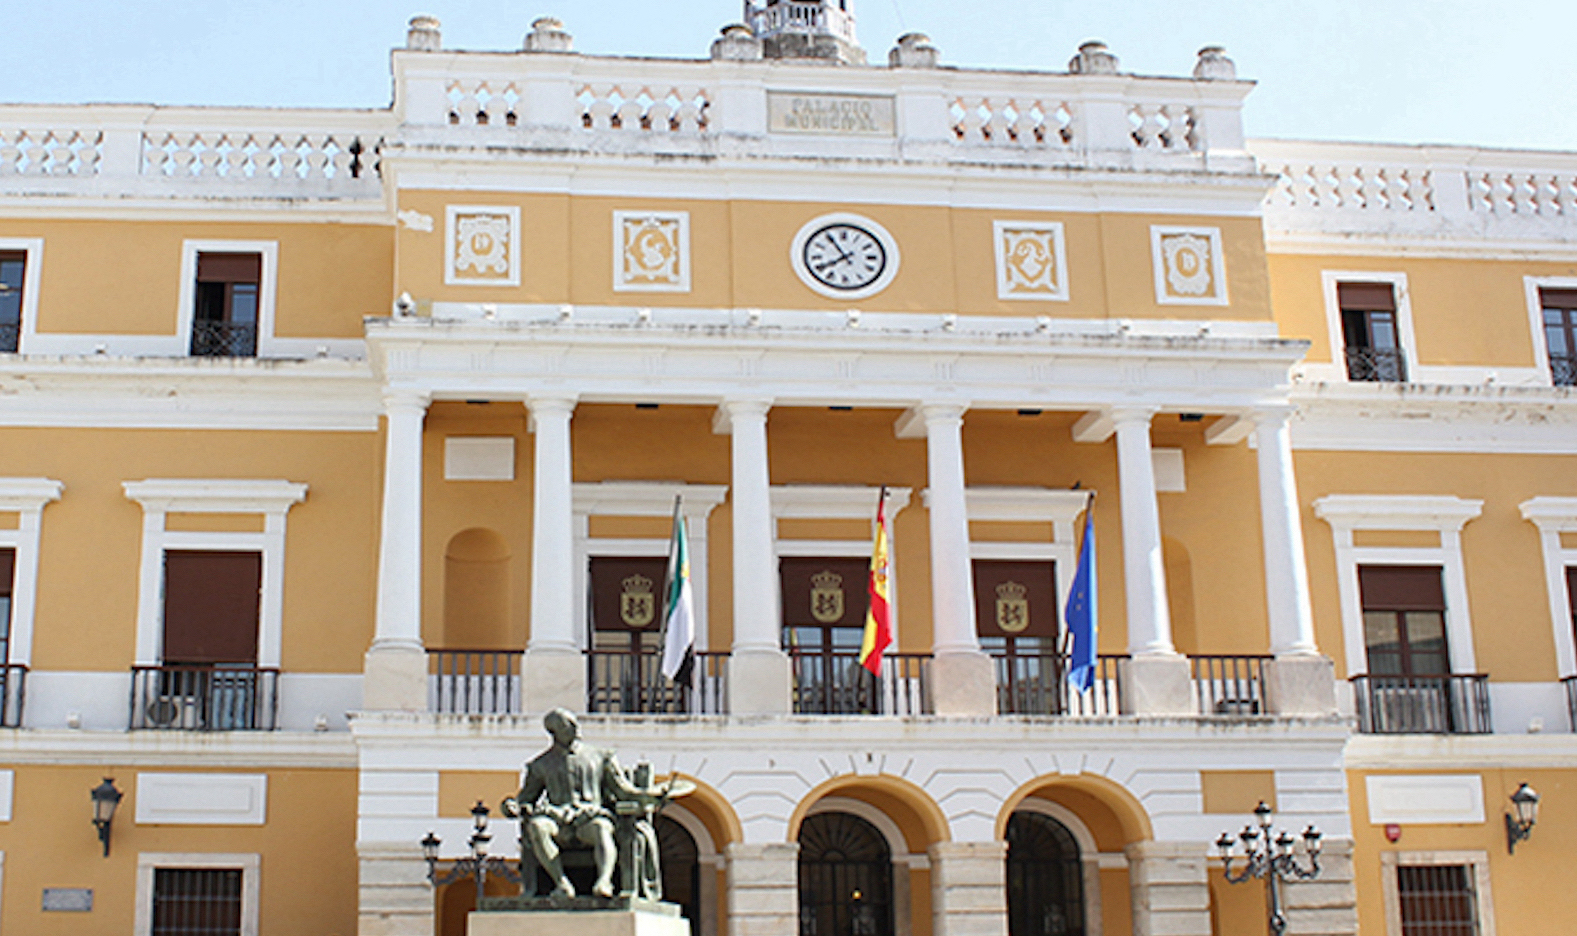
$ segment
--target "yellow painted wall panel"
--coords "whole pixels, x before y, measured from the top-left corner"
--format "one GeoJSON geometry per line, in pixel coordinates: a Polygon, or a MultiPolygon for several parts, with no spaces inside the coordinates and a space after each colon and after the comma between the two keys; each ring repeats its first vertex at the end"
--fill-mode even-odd
{"type": "MultiPolygon", "coordinates": [[[[780,539],[819,540],[847,540],[872,541],[873,523],[867,520],[852,519],[800,518],[785,518],[778,521],[777,532],[780,539]]],[[[877,498],[873,495],[871,499],[873,515],[877,498]]]]}
{"type": "Polygon", "coordinates": [[[263,532],[266,519],[262,514],[170,513],[165,516],[165,530],[170,531],[195,532],[243,532],[258,533],[263,532]]]}
{"type": "Polygon", "coordinates": [[[452,818],[470,818],[473,805],[480,799],[492,810],[492,818],[501,822],[505,828],[513,827],[513,822],[502,817],[500,804],[505,797],[513,797],[519,790],[519,771],[443,771],[439,773],[438,816],[452,818]]]}
{"type": "Polygon", "coordinates": [[[1397,530],[1354,530],[1353,535],[1353,546],[1360,548],[1372,547],[1407,548],[1438,548],[1442,545],[1439,533],[1435,531],[1397,530]]]}
{"type": "Polygon", "coordinates": [[[1200,771],[1204,814],[1242,814],[1252,812],[1260,802],[1265,803],[1273,809],[1277,808],[1274,770],[1217,771],[1200,771]]]}
{"type": "Polygon", "coordinates": [[[672,535],[673,523],[671,518],[647,517],[592,516],[588,518],[589,536],[596,538],[670,539],[672,535]]]}
{"type": "Polygon", "coordinates": [[[978,542],[1039,543],[1050,543],[1055,541],[1053,525],[1045,522],[971,521],[969,527],[971,541],[978,542]]]}
{"type": "Polygon", "coordinates": [[[16,512],[0,512],[0,530],[17,530],[20,526],[20,514],[16,512]]]}
{"type": "Polygon", "coordinates": [[[1235,218],[1106,214],[1100,216],[1102,237],[1104,273],[1110,318],[1246,320],[1266,320],[1270,318],[1270,298],[1260,221],[1256,218],[1235,218]],[[1157,305],[1152,259],[1150,228],[1152,224],[1215,227],[1221,230],[1230,305],[1157,305]]]}

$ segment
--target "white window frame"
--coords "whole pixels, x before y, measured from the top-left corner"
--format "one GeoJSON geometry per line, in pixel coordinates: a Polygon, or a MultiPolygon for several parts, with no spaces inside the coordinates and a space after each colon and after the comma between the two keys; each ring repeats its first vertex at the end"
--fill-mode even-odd
{"type": "Polygon", "coordinates": [[[182,479],[150,479],[122,483],[126,497],[142,506],[144,514],[139,585],[136,654],[137,665],[156,666],[162,662],[164,555],[170,550],[254,551],[262,555],[262,580],[259,608],[258,667],[278,667],[281,657],[286,516],[291,506],[305,499],[308,485],[278,480],[182,479]],[[165,521],[169,513],[263,514],[263,532],[195,532],[167,530],[165,521]]]}
{"type": "Polygon", "coordinates": [[[22,251],[24,255],[24,274],[17,353],[22,354],[32,353],[35,341],[40,292],[41,272],[44,238],[26,238],[0,237],[0,251],[22,251]]]}
{"type": "MultiPolygon", "coordinates": [[[[1057,632],[1062,633],[1064,604],[1071,589],[1076,572],[1078,544],[1076,525],[1094,493],[1087,490],[1075,491],[1034,487],[968,487],[965,492],[966,515],[969,522],[1015,522],[1052,523],[1054,541],[970,541],[970,560],[1053,561],[1057,592],[1054,600],[1057,632]]],[[[929,488],[922,492],[922,500],[929,508],[929,488]]]]}
{"type": "Polygon", "coordinates": [[[134,918],[134,936],[152,936],[154,871],[160,869],[239,869],[242,873],[240,936],[257,936],[259,929],[261,855],[256,853],[144,853],[138,853],[134,918]]]}
{"type": "Polygon", "coordinates": [[[180,354],[189,356],[195,315],[197,265],[199,253],[259,254],[261,258],[257,323],[256,358],[278,356],[280,349],[276,348],[274,336],[277,284],[278,242],[255,240],[183,240],[182,245],[177,334],[183,345],[180,354]]]}
{"type": "MultiPolygon", "coordinates": [[[[877,505],[881,489],[875,486],[788,484],[770,486],[774,557],[778,560],[788,557],[870,557],[874,542],[877,505]],[[780,536],[778,524],[782,519],[849,519],[866,521],[870,527],[869,537],[862,539],[785,539],[780,536]]],[[[885,520],[889,550],[889,608],[894,650],[898,647],[899,625],[899,567],[893,536],[893,525],[898,514],[909,505],[913,492],[910,487],[888,487],[885,520]]],[[[774,588],[781,580],[779,562],[773,569],[774,588]]],[[[776,603],[781,610],[781,594],[776,603]]]]}
{"type": "MultiPolygon", "coordinates": [[[[676,495],[680,498],[688,536],[692,589],[695,599],[695,648],[699,653],[709,649],[708,532],[710,513],[726,499],[727,486],[637,481],[612,481],[596,483],[572,483],[572,512],[574,527],[574,595],[587,596],[590,557],[667,557],[671,537],[651,538],[591,537],[590,518],[596,516],[642,517],[672,517],[676,495]]],[[[587,648],[589,619],[586,599],[575,601],[576,640],[583,650],[587,648]]]]}
{"type": "Polygon", "coordinates": [[[1489,860],[1486,851],[1384,851],[1380,854],[1384,910],[1387,936],[1403,936],[1400,906],[1400,891],[1397,879],[1397,867],[1402,866],[1467,866],[1473,869],[1475,901],[1478,918],[1478,936],[1495,936],[1496,932],[1491,891],[1489,860]]]}
{"type": "Polygon", "coordinates": [[[19,514],[17,530],[0,530],[0,546],[14,551],[9,657],[8,662],[30,666],[35,621],[42,511],[47,504],[59,500],[64,489],[63,482],[45,478],[0,478],[0,512],[19,514]]]}
{"type": "Polygon", "coordinates": [[[1407,274],[1399,272],[1321,270],[1321,280],[1330,347],[1330,364],[1305,363],[1302,371],[1307,377],[1333,382],[1350,382],[1345,361],[1345,339],[1340,306],[1338,286],[1343,283],[1364,284],[1383,284],[1391,286],[1396,315],[1399,344],[1406,359],[1404,364],[1409,382],[1421,382],[1407,274]]]}
{"type": "Polygon", "coordinates": [[[1577,289],[1577,278],[1524,276],[1524,286],[1536,369],[1539,377],[1529,382],[1544,386],[1554,386],[1543,319],[1543,303],[1540,293],[1541,289],[1577,289]]]}
{"type": "Polygon", "coordinates": [[[1460,533],[1465,523],[1481,515],[1483,501],[1445,496],[1377,495],[1330,495],[1315,501],[1315,515],[1332,526],[1348,677],[1367,674],[1367,654],[1358,571],[1364,565],[1408,565],[1441,567],[1446,608],[1445,620],[1453,674],[1473,674],[1477,671],[1460,533]],[[1356,547],[1353,541],[1354,531],[1435,532],[1441,541],[1436,547],[1356,547]]]}
{"type": "Polygon", "coordinates": [[[1546,585],[1559,675],[1563,678],[1577,676],[1577,647],[1574,642],[1571,614],[1572,597],[1568,592],[1566,568],[1577,567],[1577,548],[1564,548],[1561,542],[1561,533],[1577,533],[1577,497],[1554,497],[1540,496],[1524,502],[1518,506],[1524,519],[1536,525],[1540,535],[1546,578],[1546,585]]]}

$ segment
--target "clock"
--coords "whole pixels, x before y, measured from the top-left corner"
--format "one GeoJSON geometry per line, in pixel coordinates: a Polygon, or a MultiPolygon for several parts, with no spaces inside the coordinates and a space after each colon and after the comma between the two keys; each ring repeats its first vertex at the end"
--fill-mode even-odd
{"type": "Polygon", "coordinates": [[[876,294],[888,286],[896,274],[899,260],[896,242],[883,227],[870,219],[853,214],[839,213],[818,217],[805,224],[796,236],[791,249],[791,258],[795,271],[808,287],[824,296],[843,299],[860,299],[876,294]]]}

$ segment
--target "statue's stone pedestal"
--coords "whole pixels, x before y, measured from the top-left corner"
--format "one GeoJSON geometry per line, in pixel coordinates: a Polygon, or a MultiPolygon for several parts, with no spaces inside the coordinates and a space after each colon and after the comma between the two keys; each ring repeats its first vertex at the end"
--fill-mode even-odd
{"type": "Polygon", "coordinates": [[[626,897],[610,899],[579,897],[567,900],[544,897],[516,897],[512,898],[484,898],[484,909],[468,914],[467,936],[689,936],[690,928],[678,905],[626,897]]]}

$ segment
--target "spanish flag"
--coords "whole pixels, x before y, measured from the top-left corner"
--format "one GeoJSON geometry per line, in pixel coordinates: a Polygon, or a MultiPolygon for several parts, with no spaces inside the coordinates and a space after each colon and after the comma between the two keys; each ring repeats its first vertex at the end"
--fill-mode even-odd
{"type": "Polygon", "coordinates": [[[886,490],[884,485],[880,491],[876,522],[876,530],[868,584],[869,603],[859,661],[863,667],[874,675],[880,675],[883,653],[892,642],[891,612],[889,602],[889,581],[890,565],[885,516],[885,504],[886,490]]]}

